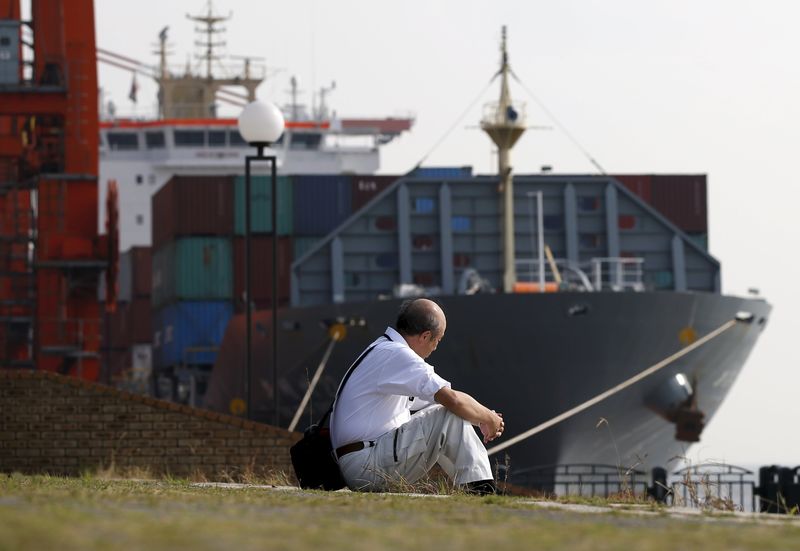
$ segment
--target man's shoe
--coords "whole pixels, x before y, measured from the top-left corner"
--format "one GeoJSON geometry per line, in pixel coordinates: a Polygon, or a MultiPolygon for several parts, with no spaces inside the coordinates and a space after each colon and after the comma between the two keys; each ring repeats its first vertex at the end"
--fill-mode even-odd
{"type": "Polygon", "coordinates": [[[483,480],[466,483],[463,487],[466,493],[472,495],[484,496],[487,495],[494,495],[499,494],[494,480],[490,479],[486,480],[483,480]]]}

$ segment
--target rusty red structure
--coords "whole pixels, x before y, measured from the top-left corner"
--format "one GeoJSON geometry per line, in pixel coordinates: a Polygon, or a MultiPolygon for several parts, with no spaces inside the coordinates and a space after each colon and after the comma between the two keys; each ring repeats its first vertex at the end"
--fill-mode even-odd
{"type": "MultiPolygon", "coordinates": [[[[96,54],[93,0],[30,0],[30,21],[22,20],[20,0],[0,0],[0,139],[0,366],[42,369],[98,381],[101,377],[103,307],[96,295],[102,272],[113,258],[111,240],[97,233],[98,181],[98,123],[96,54]]],[[[111,219],[109,233],[113,236],[115,220],[111,219]]],[[[113,287],[108,307],[113,309],[113,287]]]]}

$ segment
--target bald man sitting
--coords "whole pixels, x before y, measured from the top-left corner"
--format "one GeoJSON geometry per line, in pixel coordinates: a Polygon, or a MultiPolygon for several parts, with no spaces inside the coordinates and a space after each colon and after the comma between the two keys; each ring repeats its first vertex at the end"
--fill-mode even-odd
{"type": "Polygon", "coordinates": [[[484,444],[500,436],[504,429],[503,416],[482,405],[469,395],[452,389],[450,383],[438,375],[425,360],[437,347],[445,333],[446,319],[443,311],[435,302],[425,299],[407,300],[401,305],[395,329],[390,327],[359,356],[335,403],[330,425],[332,442],[341,472],[351,490],[382,491],[401,481],[412,483],[420,479],[437,463],[454,482],[469,492],[480,494],[497,492],[484,444]],[[472,426],[478,426],[483,436],[483,443],[472,426]],[[412,416],[411,411],[421,409],[412,416]]]}

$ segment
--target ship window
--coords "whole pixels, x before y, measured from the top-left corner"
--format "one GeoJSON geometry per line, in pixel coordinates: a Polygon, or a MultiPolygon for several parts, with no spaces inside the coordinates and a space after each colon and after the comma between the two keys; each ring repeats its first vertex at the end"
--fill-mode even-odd
{"type": "Polygon", "coordinates": [[[551,215],[543,215],[543,226],[545,230],[550,230],[555,231],[563,229],[563,216],[559,214],[555,214],[551,215]]]}
{"type": "Polygon", "coordinates": [[[163,131],[155,131],[151,132],[145,132],[145,140],[147,149],[156,149],[165,147],[165,136],[163,131]]]}
{"type": "Polygon", "coordinates": [[[156,176],[153,174],[149,174],[148,177],[148,183],[151,185],[155,185],[156,181],[156,176]]]}
{"type": "Polygon", "coordinates": [[[433,212],[435,207],[435,203],[433,198],[418,197],[414,201],[414,212],[424,214],[428,214],[433,212]]]}
{"type": "Polygon", "coordinates": [[[397,265],[397,255],[394,253],[384,253],[379,255],[375,258],[375,262],[378,267],[383,268],[395,268],[397,265]]]}
{"type": "Polygon", "coordinates": [[[601,247],[603,242],[602,235],[598,234],[588,233],[581,233],[579,236],[580,247],[584,249],[597,249],[601,247]]]}
{"type": "Polygon", "coordinates": [[[247,146],[247,144],[236,129],[231,131],[229,131],[229,142],[231,147],[240,147],[247,146]]]}
{"type": "Polygon", "coordinates": [[[291,139],[291,149],[318,149],[321,142],[321,134],[317,133],[308,133],[305,132],[301,133],[293,133],[291,139]]]}
{"type": "Polygon", "coordinates": [[[225,147],[226,143],[226,132],[223,130],[216,130],[208,132],[208,142],[209,146],[214,147],[225,147]]]}
{"type": "Polygon", "coordinates": [[[178,147],[193,147],[205,145],[205,131],[189,130],[175,130],[174,134],[175,140],[175,145],[178,147]]]}
{"type": "Polygon", "coordinates": [[[469,255],[462,253],[455,253],[453,256],[453,263],[454,267],[461,268],[466,267],[470,265],[470,259],[469,255]]]}
{"type": "Polygon", "coordinates": [[[453,231],[469,231],[471,227],[471,222],[469,217],[463,216],[453,216],[451,222],[451,227],[453,231]]]}
{"type": "Polygon", "coordinates": [[[144,216],[140,214],[136,215],[136,224],[139,225],[143,225],[144,223],[144,216]]]}
{"type": "Polygon", "coordinates": [[[135,178],[136,183],[137,185],[141,185],[143,182],[143,176],[139,174],[137,174],[135,178]]]}
{"type": "Polygon", "coordinates": [[[578,207],[581,211],[588,212],[595,211],[599,209],[600,205],[600,201],[599,197],[578,197],[578,207]]]}
{"type": "Polygon", "coordinates": [[[433,249],[433,238],[429,235],[415,235],[412,240],[413,248],[419,250],[424,251],[433,249]]]}
{"type": "Polygon", "coordinates": [[[674,287],[674,282],[673,273],[670,271],[659,271],[654,274],[654,284],[656,289],[670,289],[674,287]]]}
{"type": "Polygon", "coordinates": [[[138,139],[138,135],[134,132],[109,132],[107,135],[108,144],[110,149],[115,150],[135,150],[139,148],[138,139]]]}
{"type": "Polygon", "coordinates": [[[630,230],[635,228],[637,220],[635,216],[631,215],[618,215],[618,228],[625,230],[630,230]]]}
{"type": "Polygon", "coordinates": [[[396,219],[391,216],[382,216],[375,219],[375,227],[380,230],[387,231],[391,231],[396,229],[396,219]]]}

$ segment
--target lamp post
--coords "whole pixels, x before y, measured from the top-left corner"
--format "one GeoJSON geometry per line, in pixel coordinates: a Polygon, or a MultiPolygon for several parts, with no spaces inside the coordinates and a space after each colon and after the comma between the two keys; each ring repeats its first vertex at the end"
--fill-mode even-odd
{"type": "Polygon", "coordinates": [[[251,420],[253,408],[251,403],[252,329],[251,290],[251,165],[252,161],[268,161],[271,165],[272,211],[273,238],[272,249],[272,329],[273,371],[274,424],[279,427],[279,395],[277,385],[278,353],[277,333],[277,303],[278,297],[277,286],[278,270],[277,239],[278,235],[276,158],[274,155],[264,155],[264,150],[280,138],[285,126],[284,119],[279,109],[272,103],[257,100],[250,103],[244,108],[238,119],[238,128],[243,139],[257,150],[257,154],[245,156],[245,250],[244,261],[246,312],[246,350],[244,390],[246,402],[246,417],[251,420]]]}

